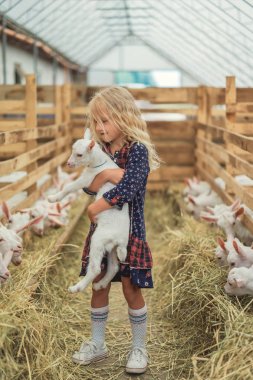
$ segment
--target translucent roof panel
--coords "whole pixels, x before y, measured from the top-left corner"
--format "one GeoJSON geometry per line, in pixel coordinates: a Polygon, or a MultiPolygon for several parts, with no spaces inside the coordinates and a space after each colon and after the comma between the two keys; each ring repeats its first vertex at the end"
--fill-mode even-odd
{"type": "Polygon", "coordinates": [[[144,44],[152,48],[169,61],[174,63],[180,68],[202,83],[217,86],[223,85],[225,75],[236,75],[238,86],[253,86],[253,0],[182,0],[178,1],[158,0],[42,0],[0,0],[0,12],[12,21],[24,28],[72,61],[82,66],[88,66],[101,57],[113,47],[124,42],[129,36],[135,36],[144,44]]]}

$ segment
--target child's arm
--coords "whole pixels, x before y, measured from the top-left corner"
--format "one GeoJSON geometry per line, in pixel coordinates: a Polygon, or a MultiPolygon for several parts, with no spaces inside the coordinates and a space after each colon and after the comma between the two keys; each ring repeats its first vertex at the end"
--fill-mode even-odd
{"type": "Polygon", "coordinates": [[[121,181],[111,190],[105,193],[103,197],[111,206],[115,206],[119,209],[122,209],[124,203],[128,203],[132,201],[137,192],[146,184],[147,177],[150,170],[149,165],[148,155],[148,151],[145,145],[140,143],[135,143],[131,148],[129,154],[127,163],[124,175],[121,181]]]}
{"type": "Polygon", "coordinates": [[[89,206],[89,210],[94,221],[95,215],[100,212],[109,209],[114,206],[118,208],[118,209],[122,209],[124,203],[129,202],[133,199],[136,193],[142,186],[148,175],[149,171],[148,152],[146,147],[142,144],[136,143],[131,149],[125,171],[122,180],[111,190],[107,192],[103,195],[103,199],[96,201],[89,206]]]}
{"type": "Polygon", "coordinates": [[[100,173],[96,176],[91,184],[88,189],[91,192],[98,192],[98,191],[102,186],[104,184],[107,182],[110,182],[116,185],[117,184],[119,183],[123,176],[124,172],[124,170],[120,168],[115,168],[117,169],[106,169],[100,173]]]}

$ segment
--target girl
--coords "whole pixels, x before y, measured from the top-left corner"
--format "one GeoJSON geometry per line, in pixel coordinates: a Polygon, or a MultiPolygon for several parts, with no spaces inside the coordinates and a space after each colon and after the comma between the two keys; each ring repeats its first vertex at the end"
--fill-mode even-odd
{"type": "MultiPolygon", "coordinates": [[[[159,159],[150,140],[145,121],[141,118],[141,114],[132,96],[126,89],[119,87],[109,87],[96,94],[89,104],[89,120],[91,130],[96,141],[100,143],[105,152],[119,165],[119,169],[105,170],[95,178],[89,189],[83,189],[89,194],[93,194],[100,188],[102,184],[108,181],[116,185],[113,189],[104,194],[102,198],[91,204],[88,208],[88,215],[91,221],[91,227],[84,246],[81,275],[85,275],[88,263],[91,237],[96,227],[96,215],[113,207],[122,208],[125,202],[129,203],[130,225],[128,251],[126,262],[120,264],[120,270],[113,280],[122,282],[123,293],[128,304],[129,317],[131,325],[133,338],[131,350],[129,354],[126,369],[127,373],[145,373],[147,366],[147,353],[145,347],[145,340],[147,324],[147,308],[140,288],[153,288],[151,271],[152,265],[152,256],[146,239],[144,217],[144,202],[147,179],[149,171],[159,166],[159,159]]],[[[105,326],[108,315],[108,299],[111,283],[107,288],[97,291],[93,290],[91,302],[91,313],[92,335],[91,341],[85,342],[81,345],[80,350],[74,353],[73,362],[85,365],[104,358],[108,356],[106,346],[104,342],[105,326]]],[[[106,256],[102,264],[102,271],[95,281],[99,281],[104,275],[106,271],[106,256]]]]}

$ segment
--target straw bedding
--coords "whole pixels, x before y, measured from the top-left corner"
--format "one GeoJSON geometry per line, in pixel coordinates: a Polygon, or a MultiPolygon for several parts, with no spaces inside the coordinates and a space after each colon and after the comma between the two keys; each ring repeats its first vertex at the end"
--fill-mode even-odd
{"type": "MultiPolygon", "coordinates": [[[[232,379],[253,379],[253,326],[251,297],[230,298],[224,294],[223,288],[226,277],[226,270],[219,268],[214,261],[213,252],[216,237],[220,232],[185,215],[180,206],[180,195],[177,186],[172,193],[148,195],[146,209],[147,234],[154,258],[154,274],[155,288],[144,290],[149,312],[147,345],[150,357],[150,367],[145,375],[132,377],[136,379],[232,379]]],[[[131,379],[124,372],[125,358],[131,343],[131,335],[127,312],[127,306],[118,283],[112,285],[110,297],[110,310],[106,333],[106,340],[111,355],[106,361],[83,367],[71,363],[71,355],[85,339],[89,339],[90,329],[89,309],[91,287],[79,295],[69,295],[66,289],[78,279],[81,248],[88,229],[87,217],[83,216],[62,254],[51,257],[50,252],[61,230],[50,230],[43,239],[33,237],[27,246],[21,266],[17,268],[11,268],[12,280],[0,290],[0,379],[72,380],[85,379],[131,379]],[[35,275],[40,277],[33,281],[35,275]]],[[[71,215],[74,215],[80,204],[77,201],[71,215]]]]}

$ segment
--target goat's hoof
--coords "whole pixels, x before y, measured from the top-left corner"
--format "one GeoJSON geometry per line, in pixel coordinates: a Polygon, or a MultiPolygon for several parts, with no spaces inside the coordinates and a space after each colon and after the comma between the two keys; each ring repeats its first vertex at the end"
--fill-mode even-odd
{"type": "Polygon", "coordinates": [[[78,287],[74,286],[70,286],[68,289],[69,292],[72,293],[76,293],[80,291],[80,289],[78,287]]]}

